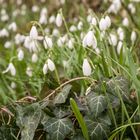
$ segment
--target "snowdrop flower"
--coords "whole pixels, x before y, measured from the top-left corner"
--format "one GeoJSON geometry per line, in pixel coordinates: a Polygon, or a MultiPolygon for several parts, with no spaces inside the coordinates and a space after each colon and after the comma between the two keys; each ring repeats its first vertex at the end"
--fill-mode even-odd
{"type": "Polygon", "coordinates": [[[44,75],[47,74],[48,69],[48,65],[45,63],[43,67],[43,73],[44,75]]]}
{"type": "Polygon", "coordinates": [[[53,44],[52,39],[46,36],[45,37],[45,38],[43,42],[45,49],[50,48],[54,47],[53,46],[53,44]]]}
{"type": "Polygon", "coordinates": [[[48,59],[47,62],[48,68],[50,71],[54,71],[55,70],[55,66],[54,62],[50,59],[48,59]]]}
{"type": "Polygon", "coordinates": [[[70,31],[71,32],[75,32],[77,30],[76,26],[72,25],[72,27],[71,25],[69,29],[70,31]]]}
{"type": "Polygon", "coordinates": [[[55,16],[53,15],[49,18],[49,22],[50,24],[55,23],[55,16]]]}
{"type": "Polygon", "coordinates": [[[15,82],[11,82],[11,88],[14,89],[16,88],[16,83],[15,82]]]}
{"type": "Polygon", "coordinates": [[[119,0],[113,0],[111,5],[110,6],[108,10],[109,13],[112,13],[117,14],[121,8],[121,1],[119,0]]]}
{"type": "Polygon", "coordinates": [[[92,25],[96,26],[97,25],[97,21],[95,17],[93,17],[91,23],[92,25]]]}
{"type": "Polygon", "coordinates": [[[8,21],[9,19],[9,17],[7,13],[3,14],[1,16],[1,21],[4,22],[8,21]]]}
{"type": "Polygon", "coordinates": [[[117,37],[116,35],[111,33],[109,39],[110,46],[111,45],[116,46],[117,44],[117,40],[118,42],[117,37]]]}
{"type": "Polygon", "coordinates": [[[0,37],[9,37],[9,33],[4,27],[1,31],[0,29],[0,37]]]}
{"type": "Polygon", "coordinates": [[[131,36],[131,42],[134,43],[136,39],[137,36],[135,31],[132,31],[131,36]]]}
{"type": "Polygon", "coordinates": [[[80,21],[77,26],[78,30],[81,30],[83,26],[83,22],[81,21],[80,21]]]}
{"type": "Polygon", "coordinates": [[[47,16],[45,14],[41,14],[43,15],[40,15],[39,23],[42,24],[47,24],[47,16]]]}
{"type": "Polygon", "coordinates": [[[101,31],[104,31],[111,26],[111,18],[110,20],[109,16],[104,17],[106,18],[101,18],[100,22],[99,23],[99,27],[101,31]]]}
{"type": "Polygon", "coordinates": [[[136,11],[136,10],[135,6],[131,3],[129,3],[128,6],[128,8],[131,12],[133,15],[136,11]]]}
{"type": "Polygon", "coordinates": [[[32,56],[32,62],[35,63],[38,61],[38,56],[35,52],[32,56]]]}
{"type": "MultiPolygon", "coordinates": [[[[123,44],[122,41],[119,41],[118,45],[117,46],[117,53],[120,54],[120,53],[123,48],[123,44]]],[[[124,51],[125,50],[123,50],[123,51],[124,51]]]]}
{"type": "Polygon", "coordinates": [[[26,72],[26,74],[30,77],[32,77],[33,74],[32,69],[31,67],[27,67],[26,72]]]}
{"type": "Polygon", "coordinates": [[[61,26],[63,21],[62,22],[62,17],[60,13],[58,13],[56,17],[56,21],[55,21],[57,26],[60,27],[61,26]]]}
{"type": "Polygon", "coordinates": [[[118,37],[119,35],[119,40],[123,41],[124,39],[124,30],[123,29],[119,27],[117,31],[118,37]]]}
{"type": "Polygon", "coordinates": [[[89,31],[86,35],[83,40],[83,47],[90,46],[94,46],[96,49],[97,45],[97,41],[95,35],[94,36],[93,31],[89,31]]]}
{"type": "Polygon", "coordinates": [[[18,31],[17,30],[17,26],[15,22],[12,22],[8,27],[8,29],[14,32],[18,31]]]}
{"type": "Polygon", "coordinates": [[[38,38],[38,34],[37,30],[35,26],[32,26],[31,30],[30,31],[30,35],[29,35],[31,39],[36,40],[38,38]]]}
{"type": "Polygon", "coordinates": [[[12,44],[10,41],[6,41],[4,45],[5,48],[10,48],[12,44]]]}
{"type": "Polygon", "coordinates": [[[37,5],[33,5],[32,8],[32,12],[36,13],[37,12],[39,11],[39,7],[37,5]]]}
{"type": "Polygon", "coordinates": [[[127,27],[129,26],[129,21],[127,17],[125,17],[122,22],[123,25],[127,27]]]}
{"type": "Polygon", "coordinates": [[[15,76],[16,74],[16,70],[13,64],[14,63],[9,63],[9,64],[6,70],[2,72],[5,73],[10,72],[12,76],[15,76]]]}
{"type": "Polygon", "coordinates": [[[72,40],[69,40],[68,43],[68,47],[69,49],[73,49],[74,45],[72,40]]]}
{"type": "Polygon", "coordinates": [[[91,23],[92,19],[92,15],[89,14],[87,17],[87,22],[90,23],[91,23]]]}
{"type": "Polygon", "coordinates": [[[59,35],[60,34],[58,29],[53,29],[52,35],[58,37],[59,35]]]}
{"type": "Polygon", "coordinates": [[[86,76],[90,76],[91,74],[91,67],[87,59],[84,59],[82,68],[83,72],[83,75],[86,76]]]}
{"type": "Polygon", "coordinates": [[[18,52],[18,60],[21,61],[22,61],[24,57],[24,53],[23,50],[20,49],[18,52]]]}
{"type": "Polygon", "coordinates": [[[18,45],[24,42],[25,38],[25,36],[18,33],[17,35],[16,33],[15,39],[15,43],[18,45]]]}

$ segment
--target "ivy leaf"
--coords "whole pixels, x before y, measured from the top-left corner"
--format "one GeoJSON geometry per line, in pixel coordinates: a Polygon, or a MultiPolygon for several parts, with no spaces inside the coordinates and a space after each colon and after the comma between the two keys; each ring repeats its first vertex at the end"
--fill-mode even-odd
{"type": "Polygon", "coordinates": [[[25,107],[18,106],[17,109],[17,114],[16,123],[18,127],[19,125],[19,127],[21,130],[21,140],[33,140],[34,134],[37,127],[40,121],[40,120],[42,113],[40,107],[38,103],[33,103],[35,104],[29,105],[25,107]]]}
{"type": "Polygon", "coordinates": [[[108,125],[107,125],[104,123],[99,122],[94,120],[94,121],[88,117],[86,115],[85,119],[85,123],[86,121],[87,126],[91,139],[97,140],[101,140],[109,138],[108,137],[109,129],[108,125]]]}
{"type": "Polygon", "coordinates": [[[87,103],[91,112],[92,114],[93,112],[94,117],[96,117],[100,115],[107,107],[107,102],[105,96],[96,94],[97,93],[92,92],[91,93],[87,95],[87,103]]]}
{"type": "Polygon", "coordinates": [[[73,125],[70,119],[66,118],[60,119],[54,118],[50,118],[44,125],[44,130],[50,134],[51,138],[51,140],[64,140],[68,134],[72,133],[74,129],[73,126],[73,125]]]}
{"type": "Polygon", "coordinates": [[[125,78],[121,76],[117,76],[117,77],[111,79],[106,82],[106,84],[107,92],[111,93],[115,96],[117,96],[117,89],[119,91],[123,98],[124,99],[128,101],[130,101],[129,98],[129,88],[130,90],[129,85],[129,81],[125,78]]]}
{"type": "Polygon", "coordinates": [[[65,86],[60,93],[58,93],[54,99],[54,104],[60,104],[65,103],[66,100],[69,94],[72,87],[73,86],[69,84],[65,86]]]}

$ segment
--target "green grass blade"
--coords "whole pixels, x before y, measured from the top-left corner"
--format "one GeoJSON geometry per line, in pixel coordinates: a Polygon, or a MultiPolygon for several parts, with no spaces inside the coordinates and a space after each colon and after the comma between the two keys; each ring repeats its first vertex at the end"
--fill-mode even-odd
{"type": "Polygon", "coordinates": [[[84,120],[82,115],[81,114],[75,101],[73,101],[75,100],[71,98],[70,100],[70,104],[73,111],[76,117],[76,119],[77,119],[80,126],[82,130],[83,136],[84,136],[86,140],[89,140],[89,137],[87,128],[84,120]]]}

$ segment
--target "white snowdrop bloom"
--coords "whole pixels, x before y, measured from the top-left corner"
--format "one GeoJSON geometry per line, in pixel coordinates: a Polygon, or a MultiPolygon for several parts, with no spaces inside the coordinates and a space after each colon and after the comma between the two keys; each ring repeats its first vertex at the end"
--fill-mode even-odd
{"type": "Polygon", "coordinates": [[[54,47],[53,46],[52,38],[45,36],[45,38],[43,42],[45,49],[50,48],[54,47]]]}
{"type": "Polygon", "coordinates": [[[60,0],[60,2],[62,5],[65,4],[65,0],[60,0]]]}
{"type": "Polygon", "coordinates": [[[15,82],[11,82],[11,88],[14,89],[16,88],[16,83],[15,82]]]}
{"type": "Polygon", "coordinates": [[[83,62],[82,71],[83,69],[83,75],[86,76],[90,76],[91,74],[91,67],[87,59],[85,58],[83,62]]]}
{"type": "Polygon", "coordinates": [[[4,27],[1,31],[0,29],[0,37],[9,37],[9,33],[4,27]]]}
{"type": "Polygon", "coordinates": [[[61,26],[63,21],[62,18],[61,14],[59,12],[56,17],[56,21],[55,21],[57,26],[60,27],[61,26]]]}
{"type": "Polygon", "coordinates": [[[18,55],[18,60],[21,61],[22,61],[24,57],[24,53],[22,49],[21,48],[18,52],[18,53],[17,57],[18,55]]]}
{"type": "Polygon", "coordinates": [[[94,31],[89,31],[86,35],[83,40],[83,47],[90,46],[94,46],[96,49],[97,45],[97,41],[95,36],[93,32],[94,31]]]}
{"type": "Polygon", "coordinates": [[[117,33],[119,37],[119,40],[123,41],[125,36],[124,35],[124,31],[120,26],[117,30],[117,33]]]}
{"type": "Polygon", "coordinates": [[[9,17],[7,13],[2,15],[1,16],[1,21],[4,22],[8,21],[9,19],[9,17]]]}
{"type": "Polygon", "coordinates": [[[31,67],[27,67],[26,72],[26,74],[30,77],[32,77],[33,73],[33,72],[31,67]]]}
{"type": "Polygon", "coordinates": [[[44,75],[47,74],[48,70],[48,65],[45,63],[43,67],[43,73],[44,75]]]}
{"type": "Polygon", "coordinates": [[[83,40],[85,35],[85,33],[83,32],[81,32],[80,35],[81,40],[83,40]]]}
{"type": "Polygon", "coordinates": [[[73,49],[74,45],[72,40],[69,40],[68,43],[68,47],[69,49],[73,49]]]}
{"type": "Polygon", "coordinates": [[[109,16],[106,16],[105,19],[108,29],[111,25],[111,20],[109,16]]]}
{"type": "Polygon", "coordinates": [[[123,49],[123,45],[122,41],[119,41],[118,45],[117,46],[117,53],[120,54],[121,50],[123,51],[125,51],[121,49],[123,49]]]}
{"type": "Polygon", "coordinates": [[[77,26],[78,30],[81,30],[83,27],[83,22],[81,21],[80,20],[77,26]]]}
{"type": "Polygon", "coordinates": [[[44,9],[43,7],[40,14],[43,15],[47,15],[48,11],[47,8],[44,7],[44,9]]]}
{"type": "Polygon", "coordinates": [[[70,26],[69,30],[71,31],[69,32],[75,32],[77,29],[75,25],[71,25],[73,26],[70,26]]]}
{"type": "Polygon", "coordinates": [[[51,15],[49,19],[49,22],[50,24],[55,23],[55,16],[53,15],[51,15]]]}
{"type": "Polygon", "coordinates": [[[64,41],[63,43],[61,36],[57,41],[57,43],[58,47],[62,47],[64,45],[64,41]]]}
{"type": "Polygon", "coordinates": [[[36,40],[38,37],[38,32],[36,28],[36,26],[32,26],[30,31],[30,35],[29,35],[31,39],[36,40]]]}
{"type": "Polygon", "coordinates": [[[38,56],[35,52],[32,56],[32,62],[35,63],[38,61],[38,56]]]}
{"type": "Polygon", "coordinates": [[[109,39],[110,46],[111,45],[116,46],[118,41],[117,36],[116,35],[111,33],[109,39]]]}
{"type": "Polygon", "coordinates": [[[106,30],[108,26],[106,20],[103,18],[102,17],[99,23],[99,27],[101,31],[102,31],[106,30]]]}
{"type": "Polygon", "coordinates": [[[110,6],[108,10],[109,13],[112,13],[117,14],[121,8],[121,1],[119,0],[113,0],[111,5],[110,6]]]}
{"type": "Polygon", "coordinates": [[[133,44],[136,40],[136,38],[137,36],[135,31],[132,31],[131,36],[131,41],[133,44]]]}
{"type": "Polygon", "coordinates": [[[97,25],[97,21],[95,17],[93,17],[91,21],[91,24],[95,26],[97,25]]]}
{"type": "Polygon", "coordinates": [[[87,22],[90,23],[92,22],[92,15],[89,14],[87,17],[87,22]]]}
{"type": "Polygon", "coordinates": [[[8,29],[14,32],[18,31],[17,30],[17,26],[15,22],[12,22],[8,27],[8,29]]]}
{"type": "Polygon", "coordinates": [[[47,62],[48,68],[50,71],[54,71],[55,70],[55,66],[54,62],[50,59],[48,59],[47,62]]]}
{"type": "Polygon", "coordinates": [[[132,14],[136,13],[136,9],[134,5],[131,3],[128,4],[128,9],[130,10],[132,14]]]}
{"type": "Polygon", "coordinates": [[[18,45],[24,42],[24,41],[26,37],[25,36],[18,33],[17,35],[16,33],[15,39],[15,43],[18,45]]]}
{"type": "Polygon", "coordinates": [[[100,54],[100,49],[96,47],[95,50],[97,54],[100,54]]]}
{"type": "Polygon", "coordinates": [[[123,25],[127,27],[129,26],[129,21],[127,17],[125,17],[122,22],[123,25]]]}
{"type": "Polygon", "coordinates": [[[58,29],[53,29],[52,34],[54,36],[58,37],[59,35],[60,34],[58,29]]]}
{"type": "Polygon", "coordinates": [[[10,41],[6,41],[4,45],[5,48],[11,48],[12,44],[10,41]]]}
{"type": "Polygon", "coordinates": [[[2,72],[5,73],[10,72],[12,76],[15,76],[16,74],[16,70],[13,64],[14,63],[9,63],[9,64],[6,70],[2,72]]]}
{"type": "Polygon", "coordinates": [[[39,11],[39,7],[37,5],[33,5],[32,8],[32,12],[37,13],[39,11]]]}
{"type": "Polygon", "coordinates": [[[41,14],[39,19],[39,23],[42,24],[47,24],[47,16],[45,14],[41,14]]]}

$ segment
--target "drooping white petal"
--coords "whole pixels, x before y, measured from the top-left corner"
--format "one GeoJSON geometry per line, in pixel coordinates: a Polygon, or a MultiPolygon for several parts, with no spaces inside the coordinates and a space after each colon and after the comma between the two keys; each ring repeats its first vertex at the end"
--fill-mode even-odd
{"type": "Polygon", "coordinates": [[[24,53],[23,50],[20,49],[18,53],[18,60],[21,61],[22,61],[24,57],[24,53]]]}
{"type": "Polygon", "coordinates": [[[37,26],[32,26],[31,30],[30,31],[30,38],[33,39],[37,39],[38,37],[38,33],[36,27],[37,26]]]}
{"type": "Polygon", "coordinates": [[[54,62],[50,59],[47,60],[48,68],[50,71],[54,71],[55,70],[55,66],[54,62]]]}
{"type": "Polygon", "coordinates": [[[48,65],[45,63],[43,67],[43,73],[44,75],[47,74],[48,69],[48,65]]]}
{"type": "Polygon", "coordinates": [[[58,13],[56,17],[56,21],[55,21],[57,26],[60,27],[62,24],[62,17],[60,13],[58,13]]]}
{"type": "Polygon", "coordinates": [[[84,59],[82,68],[83,72],[83,75],[86,76],[90,76],[91,74],[91,67],[87,59],[84,59]]]}

